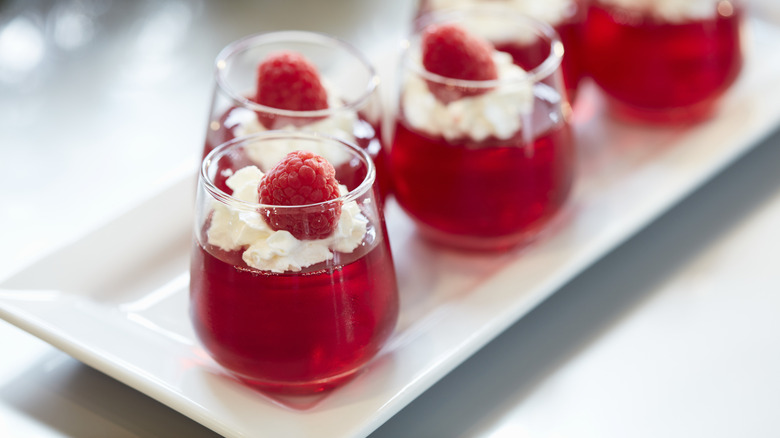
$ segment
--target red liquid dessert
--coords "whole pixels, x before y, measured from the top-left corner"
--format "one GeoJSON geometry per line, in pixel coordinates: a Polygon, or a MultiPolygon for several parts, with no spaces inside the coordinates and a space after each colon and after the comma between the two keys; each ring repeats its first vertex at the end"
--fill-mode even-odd
{"type": "Polygon", "coordinates": [[[740,25],[743,13],[740,7],[718,5],[718,13],[711,18],[671,23],[637,12],[629,12],[594,2],[589,8],[585,29],[586,52],[588,56],[588,70],[592,77],[608,96],[616,111],[628,117],[659,121],[690,121],[702,118],[710,113],[716,101],[736,79],[743,63],[740,39],[740,25]]]}
{"type": "MultiPolygon", "coordinates": [[[[386,153],[381,143],[381,133],[379,123],[370,123],[359,111],[352,132],[355,144],[365,150],[374,162],[377,170],[377,182],[381,197],[384,198],[390,191],[390,178],[388,174],[386,153]]],[[[216,147],[221,144],[236,138],[236,130],[239,125],[239,121],[246,117],[247,109],[233,106],[228,110],[216,121],[212,123],[207,132],[203,158],[216,147]]]]}
{"type": "Polygon", "coordinates": [[[197,232],[191,258],[190,281],[191,319],[200,342],[211,357],[238,378],[258,389],[285,395],[307,395],[329,389],[344,382],[379,351],[393,331],[398,315],[398,294],[393,263],[383,218],[376,201],[373,163],[365,152],[353,144],[311,133],[269,131],[220,145],[202,165],[195,211],[197,232]],[[344,163],[335,168],[326,158],[308,150],[326,147],[336,155],[347,154],[344,163]],[[292,142],[301,148],[277,159],[280,140],[285,148],[292,142]],[[276,163],[269,169],[264,162],[272,159],[276,163]]]}
{"type": "Polygon", "coordinates": [[[540,133],[526,145],[521,130],[508,140],[491,138],[478,142],[468,139],[450,141],[440,137],[433,137],[409,127],[403,119],[398,120],[394,142],[390,153],[396,196],[399,203],[418,224],[424,233],[435,240],[473,249],[498,249],[514,245],[534,235],[560,208],[567,198],[573,182],[574,154],[573,141],[570,127],[562,120],[556,123],[550,121],[550,113],[554,112],[554,104],[536,99],[532,123],[540,127],[540,133]]]}
{"type": "Polygon", "coordinates": [[[375,355],[394,330],[398,314],[398,303],[396,281],[388,243],[384,239],[364,254],[335,254],[336,262],[333,268],[322,269],[323,263],[308,268],[303,272],[272,273],[250,268],[243,262],[240,251],[227,252],[210,245],[200,246],[196,241],[191,262],[191,315],[196,332],[205,348],[215,360],[242,380],[262,390],[291,395],[312,393],[329,389],[351,377],[357,369],[375,355]]]}
{"type": "MultiPolygon", "coordinates": [[[[567,94],[568,99],[571,103],[576,99],[577,91],[580,83],[585,74],[584,62],[581,45],[583,23],[578,20],[571,20],[553,27],[559,35],[565,50],[561,65],[563,81],[567,94]]],[[[550,54],[550,45],[538,39],[535,43],[527,44],[522,44],[515,42],[509,42],[493,41],[496,50],[508,53],[512,56],[514,63],[525,70],[533,69],[546,59],[550,54]]]]}
{"type": "Polygon", "coordinates": [[[575,102],[579,85],[586,74],[586,70],[585,66],[586,58],[583,41],[585,11],[583,5],[577,4],[577,10],[576,14],[565,21],[559,24],[553,26],[556,31],[559,35],[564,48],[564,53],[561,64],[562,73],[564,84],[570,102],[575,102]]]}

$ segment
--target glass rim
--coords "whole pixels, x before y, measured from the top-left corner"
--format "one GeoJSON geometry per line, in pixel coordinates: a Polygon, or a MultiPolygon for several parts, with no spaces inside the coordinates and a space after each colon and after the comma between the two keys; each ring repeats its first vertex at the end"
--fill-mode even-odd
{"type": "Polygon", "coordinates": [[[432,82],[464,88],[494,88],[508,83],[523,82],[537,83],[553,74],[561,64],[564,53],[564,47],[557,31],[549,24],[503,6],[498,4],[491,5],[456,7],[432,11],[421,16],[417,22],[417,28],[411,36],[403,41],[404,51],[404,64],[421,77],[432,82]],[[476,16],[480,17],[489,16],[494,16],[516,27],[524,26],[534,30],[536,34],[549,40],[550,53],[541,63],[518,78],[483,80],[470,80],[450,78],[430,72],[423,67],[421,63],[409,59],[413,41],[419,40],[421,35],[427,27],[436,24],[461,22],[476,16]]]}
{"type": "Polygon", "coordinates": [[[317,32],[292,30],[256,33],[246,36],[230,43],[221,50],[214,61],[214,74],[217,87],[226,93],[234,105],[260,112],[294,118],[315,118],[324,117],[345,110],[359,110],[377,90],[381,81],[376,69],[360,51],[352,45],[344,40],[327,34],[317,32]],[[231,87],[223,74],[230,58],[241,52],[265,43],[286,41],[299,43],[328,44],[333,47],[342,49],[357,59],[366,69],[369,75],[365,89],[357,98],[350,101],[346,101],[341,105],[318,110],[299,111],[282,109],[262,105],[247,98],[231,87]]]}
{"type": "Polygon", "coordinates": [[[315,132],[294,132],[278,130],[272,130],[246,136],[238,137],[221,144],[208,153],[201,163],[199,175],[199,182],[210,196],[223,204],[246,211],[256,211],[260,209],[273,209],[281,211],[322,207],[332,207],[339,203],[344,204],[356,200],[371,190],[376,177],[376,169],[373,161],[365,150],[354,144],[345,140],[315,132]],[[287,139],[293,138],[304,139],[310,141],[324,141],[340,144],[355,153],[366,165],[366,175],[358,186],[335,199],[310,204],[292,205],[279,205],[250,202],[239,199],[217,187],[208,175],[208,171],[212,164],[227,154],[228,150],[239,144],[255,141],[287,139]]]}

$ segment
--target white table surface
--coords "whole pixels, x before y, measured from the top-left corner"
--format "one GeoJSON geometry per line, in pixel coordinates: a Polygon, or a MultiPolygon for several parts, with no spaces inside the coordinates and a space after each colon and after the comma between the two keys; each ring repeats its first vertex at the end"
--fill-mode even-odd
{"type": "MultiPolygon", "coordinates": [[[[775,134],[688,199],[571,282],[378,429],[371,437],[687,437],[780,436],[780,235],[780,135],[775,134]]],[[[202,143],[211,89],[211,62],[223,45],[250,32],[295,28],[323,31],[348,39],[377,61],[407,32],[414,2],[387,2],[358,0],[262,2],[118,2],[7,2],[0,4],[0,220],[0,279],[35,260],[53,248],[76,240],[193,167],[202,143]]],[[[129,387],[99,373],[10,324],[0,323],[0,437],[215,437],[211,431],[129,387]]],[[[762,5],[766,16],[779,15],[768,2],[762,5]]]]}

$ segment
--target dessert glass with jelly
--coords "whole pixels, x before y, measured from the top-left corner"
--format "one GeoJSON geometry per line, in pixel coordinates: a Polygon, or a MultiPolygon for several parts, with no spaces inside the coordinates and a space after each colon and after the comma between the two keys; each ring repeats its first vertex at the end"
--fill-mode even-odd
{"type": "MultiPolygon", "coordinates": [[[[557,32],[565,50],[561,64],[563,79],[570,103],[575,101],[580,82],[585,76],[585,61],[582,44],[582,36],[586,13],[584,0],[420,0],[418,7],[417,18],[424,23],[426,14],[449,10],[462,7],[490,7],[503,10],[509,14],[523,14],[551,25],[557,32]]],[[[516,63],[527,70],[540,63],[539,54],[545,52],[544,48],[535,54],[522,45],[516,46],[516,42],[506,40],[504,46],[496,46],[499,50],[512,54],[516,63]]]]}
{"type": "Polygon", "coordinates": [[[310,395],[333,388],[349,379],[378,353],[393,331],[398,317],[398,294],[396,278],[382,212],[378,206],[373,162],[363,149],[335,138],[307,133],[270,131],[232,140],[212,150],[202,164],[197,192],[193,250],[191,260],[190,314],[198,339],[211,357],[232,375],[259,390],[282,395],[310,395]],[[339,187],[339,196],[322,202],[302,205],[273,205],[260,203],[259,189],[282,157],[291,142],[297,150],[315,154],[332,164],[339,187]],[[311,231],[323,223],[332,220],[329,232],[316,234],[311,231]],[[293,224],[292,228],[279,227],[280,223],[293,224]]]}
{"type": "Polygon", "coordinates": [[[589,73],[607,96],[610,109],[616,115],[626,119],[663,123],[694,122],[705,118],[712,113],[718,100],[737,78],[743,64],[741,29],[744,14],[742,4],[734,0],[693,0],[670,2],[638,2],[634,0],[595,0],[589,5],[585,29],[585,39],[589,73]]]}
{"type": "Polygon", "coordinates": [[[399,204],[415,222],[422,235],[447,246],[470,250],[501,250],[520,244],[537,235],[562,207],[569,196],[574,176],[575,153],[560,65],[563,50],[557,34],[549,25],[521,15],[499,14],[481,8],[436,14],[411,37],[403,57],[400,77],[399,104],[390,156],[395,195],[399,204]],[[504,44],[527,47],[532,58],[542,46],[545,57],[525,71],[513,63],[512,55],[493,49],[504,44]],[[472,72],[477,64],[492,72],[495,79],[483,80],[452,79],[463,74],[453,70],[448,76],[430,71],[437,65],[424,65],[435,57],[445,65],[433,69],[463,68],[472,72]],[[436,57],[437,44],[452,48],[452,52],[436,57]],[[451,61],[466,52],[473,52],[474,59],[451,61]],[[471,48],[458,47],[459,42],[471,48]]]}
{"type": "Polygon", "coordinates": [[[234,138],[268,130],[281,130],[319,132],[356,144],[365,150],[374,161],[377,171],[377,182],[383,197],[389,190],[385,153],[381,141],[382,108],[379,90],[380,80],[374,68],[361,52],[351,45],[335,37],[306,31],[282,31],[251,35],[227,45],[216,57],[214,75],[215,83],[203,157],[216,146],[234,138]],[[259,70],[264,62],[281,53],[292,53],[300,56],[313,66],[316,75],[327,95],[326,106],[295,105],[298,96],[312,92],[299,79],[264,85],[280,94],[288,97],[293,101],[291,105],[279,105],[279,101],[267,104],[259,93],[263,85],[259,70]]]}

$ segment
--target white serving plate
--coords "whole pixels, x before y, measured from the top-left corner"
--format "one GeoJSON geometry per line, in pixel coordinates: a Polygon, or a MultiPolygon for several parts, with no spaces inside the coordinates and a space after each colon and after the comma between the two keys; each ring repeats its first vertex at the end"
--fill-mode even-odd
{"type": "Polygon", "coordinates": [[[387,219],[400,283],[402,308],[398,330],[385,349],[356,379],[322,398],[301,401],[271,399],[231,379],[217,367],[196,342],[187,316],[188,273],[194,181],[187,177],[79,241],[50,254],[0,283],[0,316],[89,365],[162,402],[223,435],[247,437],[315,436],[322,437],[360,437],[368,434],[580,272],[619,245],[760,142],[780,122],[780,58],[766,55],[780,51],[780,28],[754,20],[746,70],[713,119],[695,127],[666,129],[625,125],[604,116],[601,100],[592,87],[585,87],[574,118],[581,152],[579,179],[571,203],[539,240],[527,247],[499,255],[465,254],[438,249],[420,241],[410,222],[392,200],[387,207],[387,219]]]}

